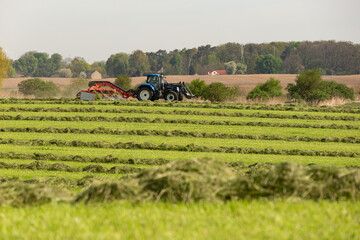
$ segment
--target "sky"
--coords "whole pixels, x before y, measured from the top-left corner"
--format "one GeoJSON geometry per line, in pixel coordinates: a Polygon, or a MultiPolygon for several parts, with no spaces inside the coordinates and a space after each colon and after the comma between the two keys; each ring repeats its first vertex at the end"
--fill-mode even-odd
{"type": "Polygon", "coordinates": [[[169,51],[177,49],[191,48],[209,44],[215,46],[231,42],[243,44],[250,43],[265,43],[279,41],[310,41],[325,40],[348,41],[355,43],[360,43],[360,0],[178,0],[25,0],[0,0],[0,46],[11,59],[15,60],[28,51],[45,52],[49,54],[60,53],[64,58],[81,56],[90,63],[96,61],[107,60],[111,54],[122,52],[129,54],[138,49],[147,52],[155,52],[160,49],[169,51]]]}

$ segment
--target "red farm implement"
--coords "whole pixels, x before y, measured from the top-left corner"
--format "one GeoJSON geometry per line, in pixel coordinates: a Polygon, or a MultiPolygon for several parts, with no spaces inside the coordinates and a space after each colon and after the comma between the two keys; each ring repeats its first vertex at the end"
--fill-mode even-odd
{"type": "Polygon", "coordinates": [[[87,90],[82,90],[82,91],[78,93],[77,97],[80,97],[80,99],[87,100],[94,100],[97,93],[101,94],[103,99],[104,98],[116,99],[123,98],[127,98],[131,97],[135,98],[136,97],[133,91],[131,90],[127,91],[109,81],[92,81],[88,83],[89,89],[87,90]]]}

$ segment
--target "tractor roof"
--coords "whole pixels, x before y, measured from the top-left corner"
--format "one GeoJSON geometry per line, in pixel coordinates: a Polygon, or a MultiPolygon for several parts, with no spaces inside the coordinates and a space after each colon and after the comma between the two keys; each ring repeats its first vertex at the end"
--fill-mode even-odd
{"type": "Polygon", "coordinates": [[[159,74],[147,74],[147,76],[162,76],[159,74]]]}

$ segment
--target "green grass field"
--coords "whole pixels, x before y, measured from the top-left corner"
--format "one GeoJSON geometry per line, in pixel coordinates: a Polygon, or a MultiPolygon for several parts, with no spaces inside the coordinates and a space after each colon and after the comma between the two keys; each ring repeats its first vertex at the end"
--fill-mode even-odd
{"type": "MultiPolygon", "coordinates": [[[[348,167],[360,166],[360,120],[359,106],[355,104],[345,107],[269,106],[257,105],[185,103],[110,102],[84,102],[69,100],[32,100],[10,99],[0,101],[0,116],[23,116],[17,119],[0,120],[0,184],[10,178],[20,181],[53,177],[64,179],[79,180],[87,176],[94,176],[109,181],[121,178],[125,174],[86,171],[48,170],[24,167],[37,161],[48,164],[64,164],[69,167],[79,169],[94,165],[108,169],[122,166],[149,169],[163,162],[151,163],[152,160],[177,161],[203,158],[219,160],[225,163],[241,161],[245,164],[293,162],[308,164],[348,167]],[[146,119],[150,121],[111,121],[95,120],[79,121],[49,120],[49,117],[124,117],[146,119]],[[79,145],[73,147],[72,142],[112,144],[129,142],[139,144],[139,148],[86,147],[79,145]],[[233,149],[242,148],[260,150],[268,149],[281,150],[281,154],[259,153],[220,152],[220,148],[233,149]],[[163,145],[185,147],[181,150],[151,149],[149,145],[157,147],[163,145]],[[212,121],[223,122],[227,121],[236,123],[253,122],[252,126],[223,124],[213,125],[212,121]],[[61,141],[67,145],[59,146],[46,142],[52,140],[61,141]],[[197,146],[209,149],[203,152],[190,147],[197,146]],[[29,120],[23,118],[35,116],[48,118],[29,120]],[[284,124],[288,125],[261,126],[261,123],[284,124]],[[151,121],[157,119],[170,120],[174,122],[151,121]],[[142,133],[151,129],[158,134],[142,133]],[[180,123],[176,120],[193,120],[187,123],[180,123]],[[225,114],[243,114],[244,116],[230,116],[225,114]],[[109,156],[121,160],[111,162],[109,156]],[[114,134],[108,131],[129,131],[114,134]],[[64,133],[71,128],[76,132],[64,133]],[[105,134],[98,128],[107,129],[105,134]],[[101,112],[106,110],[123,112],[101,112]],[[300,127],[294,124],[310,125],[300,127]],[[89,129],[94,132],[81,132],[89,129]]],[[[151,202],[133,204],[127,201],[118,201],[110,203],[84,204],[53,203],[36,206],[17,207],[5,206],[0,207],[0,239],[360,239],[360,206],[358,200],[352,201],[301,200],[295,199],[234,200],[227,202],[202,202],[187,204],[178,204],[151,202]]],[[[67,188],[75,194],[85,189],[77,188],[67,188]]]]}

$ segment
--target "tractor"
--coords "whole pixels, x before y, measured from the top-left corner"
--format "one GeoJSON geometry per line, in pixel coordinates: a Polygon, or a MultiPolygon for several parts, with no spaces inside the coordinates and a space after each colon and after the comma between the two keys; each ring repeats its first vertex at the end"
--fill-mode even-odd
{"type": "Polygon", "coordinates": [[[141,84],[136,92],[136,96],[138,100],[152,100],[164,99],[171,102],[174,101],[183,101],[184,96],[189,99],[194,96],[184,82],[176,83],[167,83],[164,79],[163,74],[148,74],[147,77],[146,83],[141,84]]]}
{"type": "Polygon", "coordinates": [[[113,98],[111,99],[125,98],[126,99],[130,97],[136,98],[139,100],[150,100],[152,101],[160,99],[164,99],[171,102],[174,101],[182,101],[184,98],[184,96],[189,99],[194,97],[189,88],[185,84],[184,82],[176,83],[168,83],[164,80],[164,76],[161,74],[148,74],[146,82],[141,84],[136,91],[123,89],[115,84],[109,81],[89,81],[89,90],[83,90],[76,95],[83,100],[94,100],[96,93],[101,94],[103,98],[113,98]],[[121,93],[121,97],[117,95],[121,93]]]}

